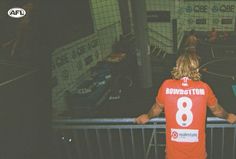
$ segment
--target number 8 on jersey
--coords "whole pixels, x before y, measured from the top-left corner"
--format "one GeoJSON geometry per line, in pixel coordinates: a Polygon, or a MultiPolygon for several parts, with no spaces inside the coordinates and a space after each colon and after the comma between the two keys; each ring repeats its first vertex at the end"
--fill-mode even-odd
{"type": "Polygon", "coordinates": [[[177,101],[177,106],[178,110],[176,114],[176,120],[178,124],[179,125],[183,127],[187,127],[188,126],[192,123],[193,119],[193,115],[191,110],[192,106],[192,100],[188,97],[180,97],[177,101]]]}

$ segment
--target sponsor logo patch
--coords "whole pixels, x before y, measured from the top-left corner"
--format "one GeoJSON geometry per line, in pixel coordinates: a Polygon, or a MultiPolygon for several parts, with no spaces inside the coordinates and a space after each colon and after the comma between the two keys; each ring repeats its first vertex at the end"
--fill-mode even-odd
{"type": "Polygon", "coordinates": [[[171,141],[180,142],[198,142],[199,140],[199,130],[193,129],[171,129],[171,141]]]}

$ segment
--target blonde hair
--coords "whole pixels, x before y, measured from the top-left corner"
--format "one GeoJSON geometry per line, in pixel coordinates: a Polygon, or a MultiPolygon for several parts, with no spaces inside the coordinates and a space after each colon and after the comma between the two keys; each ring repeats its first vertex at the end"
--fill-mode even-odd
{"type": "Polygon", "coordinates": [[[201,75],[198,70],[199,64],[199,58],[196,53],[186,51],[185,53],[181,54],[178,58],[176,62],[176,68],[175,66],[171,72],[172,78],[178,80],[184,77],[187,77],[195,81],[199,81],[201,79],[201,75]]]}
{"type": "Polygon", "coordinates": [[[196,36],[195,35],[192,35],[188,36],[185,42],[185,46],[188,46],[186,47],[191,46],[196,46],[198,42],[198,40],[196,36]]]}

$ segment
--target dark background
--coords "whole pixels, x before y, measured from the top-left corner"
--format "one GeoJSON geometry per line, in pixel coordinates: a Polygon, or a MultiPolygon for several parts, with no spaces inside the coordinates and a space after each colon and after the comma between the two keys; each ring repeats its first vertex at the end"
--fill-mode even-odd
{"type": "MultiPolygon", "coordinates": [[[[72,0],[62,1],[54,1],[24,0],[20,1],[12,0],[6,1],[0,1],[2,6],[0,21],[0,45],[0,53],[1,60],[17,63],[19,65],[25,65],[38,71],[35,73],[0,87],[0,114],[1,128],[0,147],[0,158],[9,159],[7,158],[28,159],[42,159],[53,158],[52,154],[53,146],[52,148],[51,113],[51,88],[50,84],[51,70],[51,52],[56,48],[72,41],[92,34],[94,30],[92,19],[89,8],[89,1],[76,1],[72,0]],[[21,26],[21,19],[15,19],[8,16],[7,12],[10,8],[17,7],[21,7],[27,3],[33,3],[33,8],[30,14],[30,22],[25,26],[21,26]],[[14,57],[10,55],[12,44],[2,48],[2,44],[18,38],[20,42],[15,52],[14,57]]],[[[1,65],[1,75],[0,80],[3,82],[10,80],[20,73],[24,73],[30,69],[25,70],[19,67],[18,68],[1,65]]]]}
{"type": "MultiPolygon", "coordinates": [[[[17,63],[19,65],[25,65],[38,71],[35,73],[0,87],[0,114],[1,120],[0,154],[0,158],[9,159],[7,158],[28,159],[41,159],[54,158],[51,154],[53,149],[52,145],[51,126],[51,88],[50,84],[51,70],[51,53],[55,48],[72,41],[89,35],[93,33],[94,29],[89,7],[89,1],[54,1],[24,0],[20,1],[12,0],[7,1],[1,1],[2,8],[0,20],[0,45],[0,53],[1,60],[17,63]],[[27,3],[33,3],[33,9],[30,15],[30,21],[22,30],[21,19],[15,19],[8,16],[7,12],[10,8],[17,7],[21,7],[27,3]],[[2,47],[2,44],[17,38],[20,42],[15,52],[14,56],[10,56],[12,44],[6,47],[2,47]]],[[[1,82],[12,79],[20,72],[25,73],[29,69],[15,68],[1,65],[1,73],[0,78],[1,82]]]]}

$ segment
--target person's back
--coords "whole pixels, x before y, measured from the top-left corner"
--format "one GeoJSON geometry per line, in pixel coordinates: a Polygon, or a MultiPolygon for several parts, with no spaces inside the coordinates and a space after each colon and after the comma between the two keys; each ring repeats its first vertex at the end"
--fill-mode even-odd
{"type": "Polygon", "coordinates": [[[197,47],[199,40],[197,36],[197,35],[194,30],[191,30],[190,34],[188,35],[186,39],[184,44],[185,48],[185,50],[187,50],[191,52],[195,52],[196,54],[197,50],[197,47]]]}
{"type": "Polygon", "coordinates": [[[180,80],[166,80],[162,85],[160,89],[157,97],[157,101],[163,103],[164,107],[165,114],[166,120],[166,154],[167,158],[192,159],[206,159],[205,142],[205,131],[206,109],[206,105],[215,105],[217,101],[214,95],[211,90],[206,83],[199,81],[193,81],[188,78],[184,78],[180,80]]]}
{"type": "Polygon", "coordinates": [[[228,113],[219,105],[215,96],[213,92],[209,86],[205,83],[200,80],[200,74],[198,69],[199,65],[199,61],[198,57],[196,53],[189,52],[185,52],[177,59],[176,64],[171,73],[172,75],[172,79],[165,80],[159,89],[158,94],[156,98],[156,102],[147,114],[143,114],[136,118],[136,122],[139,124],[143,124],[149,121],[153,117],[158,116],[164,109],[166,120],[166,159],[206,159],[207,155],[205,145],[205,131],[206,111],[207,105],[215,116],[226,119],[230,123],[236,123],[236,115],[234,114],[228,113]]]}
{"type": "Polygon", "coordinates": [[[209,38],[209,42],[213,44],[216,42],[218,34],[215,28],[213,27],[211,32],[210,33],[209,38]]]}

